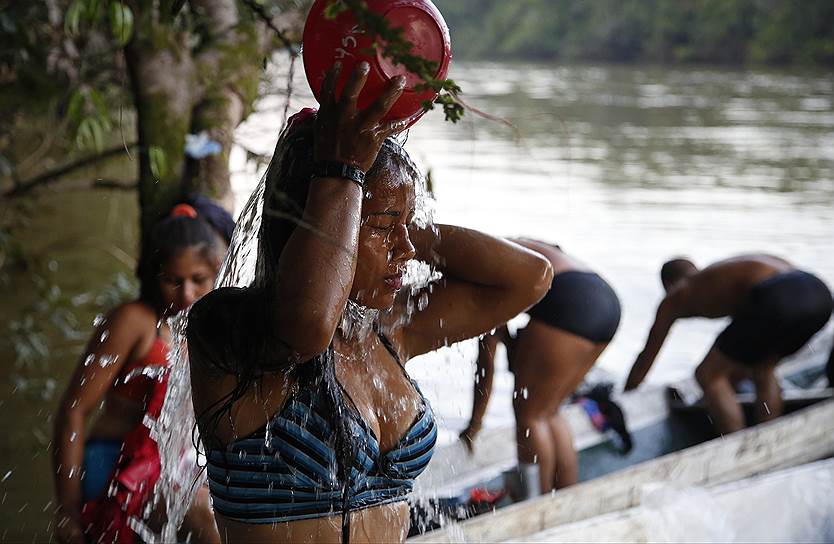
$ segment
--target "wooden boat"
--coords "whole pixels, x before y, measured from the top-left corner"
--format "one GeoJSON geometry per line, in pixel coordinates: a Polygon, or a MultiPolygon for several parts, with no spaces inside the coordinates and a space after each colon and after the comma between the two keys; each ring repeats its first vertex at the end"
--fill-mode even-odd
{"type": "Polygon", "coordinates": [[[703,487],[685,487],[674,484],[659,484],[646,491],[639,506],[548,529],[523,538],[522,542],[615,542],[632,543],[657,542],[834,542],[834,495],[830,492],[834,481],[834,459],[827,459],[725,484],[703,487]]]}
{"type": "MultiPolygon", "coordinates": [[[[412,504],[412,526],[425,535],[414,537],[414,542],[517,540],[562,524],[575,522],[594,516],[636,506],[639,502],[641,486],[649,482],[674,480],[683,484],[711,485],[834,455],[834,400],[811,408],[807,406],[832,398],[833,390],[823,387],[822,366],[797,362],[783,365],[779,370],[787,413],[794,413],[767,424],[722,438],[716,438],[696,385],[692,379],[677,383],[672,387],[651,387],[623,395],[619,400],[634,438],[634,449],[627,455],[620,455],[608,435],[596,432],[582,409],[575,405],[567,407],[564,412],[574,432],[575,444],[580,453],[580,485],[546,496],[528,500],[458,523],[450,521],[466,517],[473,512],[462,505],[473,489],[501,487],[501,472],[515,465],[514,428],[493,429],[479,438],[474,456],[470,456],[460,443],[440,448],[426,473],[418,479],[412,504]]],[[[750,408],[754,395],[741,393],[738,399],[750,408]]]]}

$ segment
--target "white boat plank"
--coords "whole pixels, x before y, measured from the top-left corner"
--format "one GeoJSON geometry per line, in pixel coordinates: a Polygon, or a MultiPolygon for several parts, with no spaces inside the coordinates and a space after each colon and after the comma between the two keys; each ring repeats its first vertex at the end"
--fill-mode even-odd
{"type": "Polygon", "coordinates": [[[681,488],[673,484],[647,490],[647,500],[640,506],[619,512],[604,515],[546,530],[520,541],[529,543],[611,542],[638,543],[663,541],[830,542],[834,535],[834,497],[830,492],[834,479],[834,458],[722,485],[705,488],[681,488]]]}
{"type": "Polygon", "coordinates": [[[834,454],[834,401],[827,401],[765,424],[652,460],[553,494],[510,506],[491,515],[485,515],[412,539],[415,543],[460,541],[477,542],[493,542],[511,539],[517,540],[559,525],[637,506],[640,502],[640,486],[647,483],[674,481],[682,485],[712,485],[736,480],[764,472],[817,460],[834,454]]]}

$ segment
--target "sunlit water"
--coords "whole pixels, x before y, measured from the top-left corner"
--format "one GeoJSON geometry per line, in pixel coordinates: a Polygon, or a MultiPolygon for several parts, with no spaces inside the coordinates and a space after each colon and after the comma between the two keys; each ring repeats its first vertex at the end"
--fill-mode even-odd
{"type": "MultiPolygon", "coordinates": [[[[621,379],[641,347],[661,293],[656,270],[670,256],[686,253],[702,264],[740,252],[765,251],[783,255],[834,285],[834,129],[834,77],[829,74],[592,66],[566,66],[455,63],[451,74],[463,87],[469,104],[512,121],[515,129],[468,114],[460,125],[445,124],[439,112],[430,113],[412,129],[406,147],[424,170],[431,170],[436,198],[436,219],[503,235],[525,235],[556,242],[600,271],[613,285],[623,301],[624,316],[617,336],[598,364],[621,379]]],[[[51,433],[51,413],[90,330],[75,322],[80,333],[70,341],[49,338],[37,369],[12,367],[13,353],[3,353],[2,434],[9,439],[0,448],[0,541],[45,541],[54,506],[47,449],[51,433]]],[[[45,197],[52,207],[32,227],[37,244],[57,257],[49,265],[75,312],[111,277],[115,258],[126,261],[119,266],[129,275],[131,266],[116,250],[132,252],[132,235],[114,234],[137,222],[131,194],[97,192],[45,197]],[[90,218],[107,233],[107,248],[99,234],[79,230],[90,218]],[[103,245],[96,253],[79,247],[79,241],[103,245]]],[[[470,342],[408,364],[438,414],[447,442],[466,424],[470,408],[474,350],[470,342]]],[[[676,326],[648,380],[662,382],[688,376],[723,325],[722,321],[690,320],[676,326]]],[[[270,155],[283,120],[284,98],[277,91],[258,103],[257,110],[235,135],[244,147],[270,155]]],[[[511,424],[511,377],[502,356],[486,425],[511,424]]],[[[240,209],[262,174],[239,147],[233,152],[234,185],[240,209]]],[[[299,66],[290,112],[313,103],[299,66]]],[[[29,294],[11,290],[4,302],[17,316],[29,294]]],[[[819,353],[829,347],[831,327],[813,346],[819,353]]],[[[285,71],[273,72],[273,87],[283,90],[285,71]]]]}
{"type": "MultiPolygon", "coordinates": [[[[738,253],[761,251],[783,256],[834,283],[834,76],[758,71],[741,72],[701,68],[682,69],[457,62],[450,75],[463,87],[468,104],[510,122],[514,128],[469,113],[457,126],[443,121],[441,112],[431,112],[411,130],[406,148],[423,169],[431,171],[436,199],[436,219],[506,236],[527,236],[555,242],[599,271],[615,288],[623,304],[623,318],[617,335],[597,364],[622,380],[642,346],[662,293],[657,271],[665,259],[685,253],[702,265],[738,253]]],[[[449,440],[465,425],[470,413],[474,348],[471,341],[410,362],[408,367],[434,405],[449,440]]],[[[689,320],[676,325],[647,380],[665,382],[689,376],[726,322],[722,320],[689,320]]],[[[282,119],[285,97],[279,92],[260,101],[258,109],[237,132],[237,139],[250,150],[271,154],[282,119]]],[[[501,356],[486,425],[510,424],[512,378],[501,356]]],[[[261,172],[239,151],[233,155],[234,185],[239,205],[247,198],[261,172]]],[[[314,103],[299,66],[289,112],[314,103]]],[[[814,343],[815,351],[828,349],[831,327],[814,343]]],[[[274,72],[275,87],[282,89],[286,71],[274,72]]]]}

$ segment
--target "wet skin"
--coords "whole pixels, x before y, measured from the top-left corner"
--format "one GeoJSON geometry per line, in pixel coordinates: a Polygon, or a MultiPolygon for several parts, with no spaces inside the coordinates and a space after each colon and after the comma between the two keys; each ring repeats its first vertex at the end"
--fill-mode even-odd
{"type": "MultiPolygon", "coordinates": [[[[540,489],[542,493],[572,485],[578,481],[578,461],[569,426],[559,412],[559,407],[576,388],[609,343],[596,343],[566,331],[558,329],[532,318],[513,340],[505,327],[484,338],[479,345],[472,417],[469,424],[459,435],[471,452],[474,448],[474,439],[480,430],[491,392],[495,350],[499,341],[505,344],[515,380],[513,403],[516,420],[516,434],[519,463],[535,463],[539,466],[540,489]]],[[[521,239],[516,242],[545,256],[556,274],[569,271],[589,271],[587,265],[548,244],[532,240],[521,239]]]]}
{"type": "MultiPolygon", "coordinates": [[[[55,436],[55,464],[61,467],[56,477],[57,498],[62,510],[57,517],[68,519],[56,535],[61,542],[79,542],[84,540],[80,532],[81,484],[79,476],[83,462],[85,441],[95,438],[120,441],[141,422],[145,412],[145,403],[116,394],[113,388],[115,382],[124,378],[123,369],[145,358],[159,335],[167,345],[170,341],[170,333],[163,321],[159,321],[157,310],[138,300],[120,306],[111,312],[93,334],[68,385],[56,415],[55,436]],[[87,420],[97,410],[97,415],[89,430],[85,430],[87,420]],[[93,356],[91,364],[84,365],[84,361],[93,356]],[[109,364],[98,364],[109,359],[114,361],[109,364]]],[[[172,315],[184,309],[211,290],[220,262],[214,255],[208,262],[200,248],[184,248],[173,256],[163,267],[160,274],[160,290],[165,308],[164,315],[172,315]]]]}
{"type": "MultiPolygon", "coordinates": [[[[247,342],[269,344],[271,357],[307,361],[333,344],[337,377],[351,402],[378,438],[382,454],[392,449],[414,422],[421,409],[421,399],[399,365],[374,333],[346,338],[338,326],[348,299],[382,311],[379,324],[403,362],[444,345],[484,333],[542,297],[551,278],[550,268],[543,258],[514,244],[467,229],[438,224],[435,230],[420,230],[409,224],[414,214],[414,180],[405,177],[401,168],[386,168],[376,179],[367,179],[365,194],[352,182],[335,178],[319,178],[312,180],[304,210],[305,221],[317,229],[294,228],[275,265],[280,281],[263,288],[268,295],[244,299],[270,305],[266,338],[247,338],[247,342]],[[401,289],[401,272],[412,257],[437,266],[445,278],[433,287],[426,309],[408,316],[408,293],[401,289]]],[[[357,112],[355,104],[368,72],[359,64],[338,101],[334,97],[331,73],[322,88],[322,106],[316,120],[314,157],[353,164],[366,171],[372,166],[383,140],[402,126],[379,121],[402,90],[395,79],[367,112],[357,112]]],[[[234,403],[229,417],[222,417],[215,429],[201,425],[201,433],[227,444],[263,426],[281,407],[294,385],[286,371],[265,367],[256,384],[234,403]]],[[[228,542],[339,542],[341,538],[341,513],[322,518],[262,525],[235,522],[216,515],[222,539],[228,542]]],[[[190,321],[188,332],[195,413],[200,414],[235,388],[237,375],[219,374],[208,363],[215,354],[204,351],[202,337],[222,341],[233,331],[215,330],[211,318],[201,322],[190,321]]],[[[382,542],[403,541],[408,531],[408,504],[403,502],[351,511],[351,542],[382,542]]],[[[223,297],[248,296],[245,290],[212,293],[211,297],[223,308],[223,297]]]]}
{"type": "MultiPolygon", "coordinates": [[[[733,315],[744,301],[752,288],[763,281],[781,273],[792,271],[796,268],[784,259],[768,255],[744,255],[716,262],[700,271],[693,268],[690,274],[666,287],[667,294],[660,304],[645,346],[630,371],[625,387],[627,391],[638,387],[649,371],[672,325],[677,319],[693,317],[717,318],[733,315]]],[[[759,362],[752,367],[728,357],[714,345],[696,371],[695,376],[704,391],[705,399],[718,431],[725,434],[742,429],[745,424],[742,410],[735,398],[733,383],[740,377],[750,377],[756,386],[760,421],[765,421],[781,414],[781,396],[774,370],[780,359],[772,357],[759,362]]]]}

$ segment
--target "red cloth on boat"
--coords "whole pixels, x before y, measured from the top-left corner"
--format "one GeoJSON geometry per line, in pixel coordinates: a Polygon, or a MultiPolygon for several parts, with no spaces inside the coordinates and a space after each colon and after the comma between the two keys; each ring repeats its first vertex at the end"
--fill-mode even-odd
{"type": "MultiPolygon", "coordinates": [[[[122,453],[113,470],[108,491],[100,497],[84,504],[82,508],[82,521],[89,541],[99,544],[135,544],[138,540],[137,535],[129,525],[129,520],[133,517],[142,520],[145,506],[151,498],[161,471],[161,463],[156,441],[150,435],[150,429],[141,421],[125,438],[122,453]]],[[[153,381],[154,385],[148,401],[146,416],[156,420],[160,415],[167,388],[168,376],[167,370],[160,378],[153,381]]]]}

